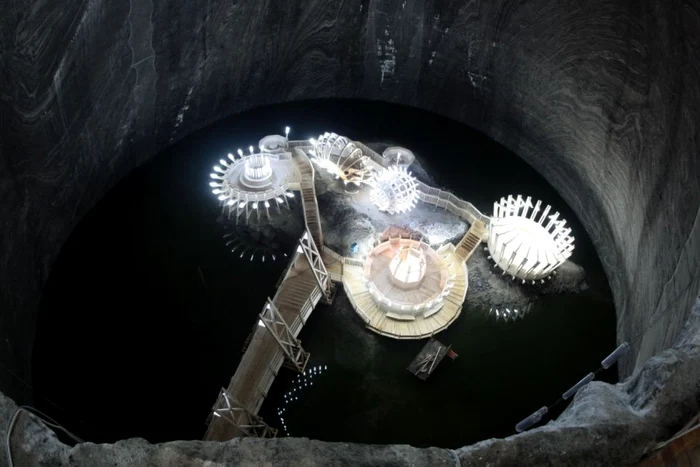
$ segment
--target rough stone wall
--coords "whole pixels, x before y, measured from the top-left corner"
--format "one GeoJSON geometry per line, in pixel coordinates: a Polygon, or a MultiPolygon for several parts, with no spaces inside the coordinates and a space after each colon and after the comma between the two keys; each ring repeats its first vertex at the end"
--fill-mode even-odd
{"type": "MultiPolygon", "coordinates": [[[[129,171],[186,134],[230,114],[264,104],[322,97],[366,98],[414,105],[458,120],[483,131],[525,159],[545,176],[579,215],[596,246],[609,277],[619,315],[618,340],[632,339],[659,316],[660,320],[624,363],[624,374],[673,342],[683,325],[699,284],[700,164],[698,135],[700,106],[700,4],[692,0],[534,0],[469,1],[459,0],[261,0],[251,1],[187,0],[111,2],[100,0],[61,2],[46,0],[4,0],[0,22],[0,359],[5,367],[29,381],[32,344],[41,289],[60,248],[78,220],[112,186],[129,171]]],[[[0,383],[7,393],[21,398],[23,386],[2,369],[0,383]]]]}

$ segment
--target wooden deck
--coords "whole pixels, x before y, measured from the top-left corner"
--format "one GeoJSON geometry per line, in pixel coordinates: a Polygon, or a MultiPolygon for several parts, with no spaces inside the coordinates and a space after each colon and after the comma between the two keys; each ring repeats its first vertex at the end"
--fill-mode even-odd
{"type": "Polygon", "coordinates": [[[455,321],[460,314],[468,286],[467,270],[466,264],[454,255],[455,247],[449,244],[439,248],[438,253],[449,266],[448,275],[455,274],[454,285],[440,309],[428,315],[418,316],[411,320],[400,319],[399,315],[388,314],[375,303],[362,280],[363,268],[359,266],[344,264],[342,277],[343,285],[350,302],[357,313],[371,330],[380,334],[397,339],[420,339],[429,337],[443,330],[455,321]]]}
{"type": "Polygon", "coordinates": [[[443,344],[435,339],[431,338],[425,345],[406,369],[424,381],[432,374],[449,351],[451,346],[447,346],[443,344]]]}
{"type": "MultiPolygon", "coordinates": [[[[284,361],[284,353],[277,342],[266,328],[258,325],[235,373],[231,379],[227,391],[234,400],[253,414],[257,414],[273,381],[284,361]]],[[[296,337],[321,297],[322,293],[304,256],[298,253],[292,260],[296,263],[288,271],[273,300],[275,305],[296,337]]],[[[213,417],[203,440],[212,440],[225,441],[237,436],[243,436],[247,434],[221,418],[213,417]]]]}

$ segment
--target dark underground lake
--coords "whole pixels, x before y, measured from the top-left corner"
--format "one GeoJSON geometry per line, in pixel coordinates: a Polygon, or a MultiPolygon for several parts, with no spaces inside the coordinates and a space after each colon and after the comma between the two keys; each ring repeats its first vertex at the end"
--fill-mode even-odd
{"type": "MultiPolygon", "coordinates": [[[[283,368],[259,414],[284,435],[332,441],[406,444],[455,448],[489,438],[512,435],[516,423],[540,407],[549,405],[583,376],[599,367],[601,360],[615,348],[615,310],[604,273],[591,242],[572,211],[539,174],[515,154],[462,124],[417,109],[366,101],[321,100],[259,108],[216,123],[180,141],[125,177],[76,227],[54,265],[42,297],[33,358],[35,405],[86,441],[105,442],[140,436],[151,442],[201,438],[206,428],[205,421],[221,387],[226,387],[241,357],[243,345],[286,265],[283,255],[261,262],[264,245],[250,245],[249,252],[258,251],[255,261],[230,250],[219,222],[220,209],[208,183],[212,165],[234,149],[257,144],[262,137],[292,127],[291,139],[307,139],[329,130],[362,142],[388,142],[411,149],[438,186],[449,190],[489,215],[499,197],[521,193],[550,204],[567,219],[577,243],[571,260],[585,268],[588,287],[583,293],[542,297],[524,319],[511,322],[496,320],[484,310],[465,307],[456,322],[435,337],[448,344],[460,355],[454,362],[446,359],[427,381],[419,380],[405,369],[426,341],[397,341],[366,330],[340,289],[332,306],[319,304],[298,338],[312,355],[308,366],[325,369],[294,392],[295,399],[285,404],[285,394],[298,387],[296,374],[283,368]],[[285,431],[277,411],[284,407],[285,431]]],[[[606,382],[617,381],[615,366],[598,376],[606,382]]],[[[567,404],[558,404],[543,421],[557,415],[567,404]]],[[[295,200],[292,212],[302,215],[295,200]]]]}

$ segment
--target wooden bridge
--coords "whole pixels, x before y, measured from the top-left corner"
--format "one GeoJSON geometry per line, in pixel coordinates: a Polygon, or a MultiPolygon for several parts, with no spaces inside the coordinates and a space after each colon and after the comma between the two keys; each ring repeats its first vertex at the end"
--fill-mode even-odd
{"type": "MultiPolygon", "coordinates": [[[[448,193],[419,183],[419,200],[444,208],[471,222],[472,226],[457,246],[445,245],[437,252],[450,264],[449,272],[457,279],[440,312],[433,315],[436,326],[425,326],[422,321],[401,322],[387,319],[372,301],[361,281],[362,261],[338,255],[323,247],[323,236],[314,183],[315,170],[303,148],[307,142],[288,142],[297,171],[288,181],[289,188],[300,190],[306,229],[273,298],[268,298],[263,307],[242,358],[228,386],[221,389],[211,412],[204,440],[225,441],[238,436],[273,437],[278,432],[264,422],[258,413],[279,370],[284,365],[300,372],[304,371],[310,355],[303,348],[297,336],[320,300],[328,302],[332,299],[332,280],[342,282],[352,304],[368,325],[377,332],[397,338],[415,339],[430,336],[447,327],[459,314],[467,290],[466,261],[484,237],[487,219],[472,206],[448,193]]],[[[369,148],[358,143],[378,168],[381,157],[369,148]]]]}
{"type": "Polygon", "coordinates": [[[320,248],[323,244],[323,237],[315,189],[315,172],[312,164],[307,155],[300,148],[294,148],[294,154],[293,159],[300,173],[300,182],[299,182],[303,207],[304,217],[307,228],[310,232],[316,245],[320,248]]]}
{"type": "Polygon", "coordinates": [[[455,256],[462,261],[466,262],[478,247],[482,240],[486,231],[486,227],[482,221],[476,220],[471,226],[467,232],[458,244],[455,250],[455,256]]]}
{"type": "Polygon", "coordinates": [[[227,388],[222,388],[212,410],[204,440],[224,441],[239,436],[254,436],[269,437],[276,436],[276,430],[268,425],[257,415],[280,368],[285,365],[299,372],[303,372],[309,357],[297,337],[317,303],[323,299],[330,301],[332,284],[319,250],[322,245],[322,233],[314,185],[314,170],[306,154],[299,149],[294,148],[294,159],[300,174],[299,186],[303,205],[306,229],[283,277],[274,298],[267,300],[241,360],[227,388]]]}

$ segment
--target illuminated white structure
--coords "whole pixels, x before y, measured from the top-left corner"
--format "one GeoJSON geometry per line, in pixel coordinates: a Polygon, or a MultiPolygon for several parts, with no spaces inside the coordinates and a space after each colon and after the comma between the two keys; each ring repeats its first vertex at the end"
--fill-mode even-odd
{"type": "Polygon", "coordinates": [[[549,214],[552,207],[548,205],[541,211],[541,200],[533,206],[530,196],[524,200],[520,194],[515,198],[510,194],[494,204],[494,212],[489,227],[488,248],[492,258],[504,274],[526,281],[541,280],[550,274],[570,256],[574,248],[574,238],[570,235],[571,229],[566,227],[566,221],[559,218],[559,213],[549,214]]]}
{"type": "Polygon", "coordinates": [[[266,187],[272,183],[272,170],[270,160],[270,156],[265,154],[255,154],[248,157],[244,160],[244,171],[240,182],[249,187],[254,188],[266,187]]]}
{"type": "Polygon", "coordinates": [[[260,140],[259,144],[259,148],[261,152],[268,153],[277,153],[285,151],[287,145],[288,139],[287,137],[280,135],[268,135],[260,140]]]}
{"type": "Polygon", "coordinates": [[[242,214],[246,221],[255,213],[256,220],[270,215],[270,209],[274,208],[279,212],[281,206],[289,207],[287,198],[293,198],[294,194],[289,189],[289,181],[295,179],[295,167],[290,154],[282,151],[276,153],[268,152],[287,144],[286,137],[274,135],[260,140],[261,152],[256,152],[254,147],[250,145],[248,155],[238,148],[237,155],[228,154],[228,159],[221,159],[210,176],[213,180],[209,182],[213,192],[226,210],[229,217],[235,216],[237,222],[242,214]]]}
{"type": "Polygon", "coordinates": [[[372,203],[376,205],[379,210],[394,214],[410,211],[416,204],[418,200],[417,182],[415,178],[407,171],[405,167],[395,166],[391,166],[386,168],[378,174],[372,184],[373,188],[370,194],[370,199],[372,203]]]}
{"type": "Polygon", "coordinates": [[[396,146],[392,146],[387,148],[383,151],[382,156],[386,161],[386,165],[397,165],[405,167],[409,167],[415,160],[415,156],[412,151],[405,148],[396,146]]]}
{"type": "Polygon", "coordinates": [[[365,163],[366,157],[360,148],[359,148],[347,138],[336,134],[327,132],[317,138],[309,140],[314,149],[310,152],[315,156],[313,160],[320,166],[335,176],[336,179],[342,180],[346,185],[350,183],[360,187],[363,183],[369,183],[373,179],[374,173],[373,168],[365,163]]]}
{"type": "Polygon", "coordinates": [[[390,317],[401,319],[413,319],[417,316],[431,316],[440,310],[446,297],[455,285],[455,277],[448,272],[451,265],[445,263],[438,253],[425,242],[402,238],[395,238],[383,242],[373,248],[365,261],[362,279],[374,303],[390,317]]]}
{"type": "Polygon", "coordinates": [[[389,271],[392,284],[403,289],[409,289],[418,286],[425,275],[426,269],[426,259],[422,249],[411,246],[404,246],[399,249],[389,264],[389,271]]]}

